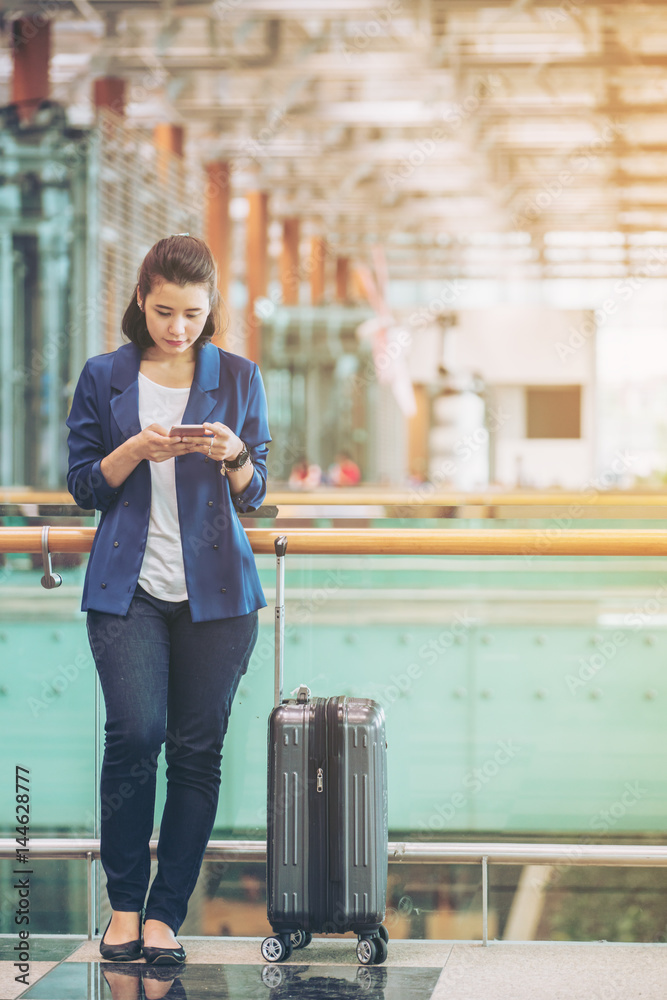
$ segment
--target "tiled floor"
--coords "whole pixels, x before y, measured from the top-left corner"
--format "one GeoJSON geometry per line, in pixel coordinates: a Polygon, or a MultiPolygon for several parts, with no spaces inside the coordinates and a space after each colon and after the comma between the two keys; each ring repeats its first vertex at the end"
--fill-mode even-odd
{"type": "Polygon", "coordinates": [[[210,938],[181,938],[189,956],[185,966],[154,968],[141,962],[118,965],[99,960],[98,942],[65,937],[31,939],[30,986],[15,983],[11,937],[0,938],[0,1000],[168,1000],[331,1000],[341,998],[365,998],[369,1000],[628,1000],[664,1000],[667,995],[667,945],[532,943],[493,942],[485,949],[479,942],[391,941],[388,961],[383,966],[361,967],[356,960],[354,939],[315,939],[307,949],[294,952],[288,962],[267,966],[259,952],[260,939],[210,938]]]}

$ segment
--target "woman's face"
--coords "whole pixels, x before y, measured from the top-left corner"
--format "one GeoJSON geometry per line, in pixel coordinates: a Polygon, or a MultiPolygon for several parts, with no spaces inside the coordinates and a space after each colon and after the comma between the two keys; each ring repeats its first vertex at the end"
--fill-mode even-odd
{"type": "Polygon", "coordinates": [[[190,359],[194,354],[194,345],[202,331],[210,310],[210,306],[207,288],[203,285],[192,284],[181,286],[167,282],[155,285],[143,301],[137,289],[137,303],[144,309],[147,329],[155,345],[144,351],[144,356],[154,360],[163,360],[186,356],[190,359]]]}

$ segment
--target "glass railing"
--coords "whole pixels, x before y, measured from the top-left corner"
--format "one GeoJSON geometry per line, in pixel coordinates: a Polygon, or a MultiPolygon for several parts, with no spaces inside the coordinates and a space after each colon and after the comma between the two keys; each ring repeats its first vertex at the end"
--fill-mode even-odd
{"type": "MultiPolygon", "coordinates": [[[[244,520],[252,539],[268,605],[260,614],[260,637],[234,706],[223,752],[223,778],[210,858],[204,864],[182,933],[262,935],[267,931],[263,862],[242,850],[230,853],[229,841],[263,843],[266,836],[266,723],[273,699],[275,562],[270,537],[287,533],[285,692],[307,683],[314,695],[374,696],[387,716],[390,844],[403,861],[389,864],[387,927],[393,937],[467,939],[497,937],[579,940],[664,940],[660,901],[666,879],[664,776],[666,761],[661,706],[667,694],[667,544],[660,504],[621,504],[567,523],[564,507],[492,505],[442,504],[465,518],[438,510],[421,519],[403,503],[290,505],[278,496],[279,517],[244,520]],[[595,533],[593,550],[612,554],[542,554],[576,539],[591,547],[583,528],[595,533]],[[310,531],[332,538],[330,553],[312,555],[303,539],[310,531]],[[372,548],[383,534],[389,555],[348,551],[352,537],[372,548]],[[471,540],[451,554],[442,554],[449,541],[471,540]],[[515,512],[522,516],[490,518],[487,514],[515,512]]],[[[94,850],[85,850],[96,837],[96,789],[104,709],[96,697],[96,676],[80,605],[86,553],[53,554],[53,569],[63,576],[62,587],[44,590],[41,553],[4,553],[0,567],[0,707],[3,743],[2,817],[12,816],[14,766],[30,768],[30,834],[34,848],[46,838],[82,842],[78,859],[34,858],[32,931],[86,934],[88,901],[93,898],[95,928],[107,903],[94,850]]],[[[73,525],[66,512],[16,506],[3,509],[1,536],[8,528],[73,525]]],[[[4,890],[0,932],[14,932],[11,888],[4,890]]],[[[0,859],[3,887],[12,886],[13,858],[0,859]]],[[[166,784],[161,760],[156,816],[160,816],[166,784]]],[[[6,847],[15,833],[8,822],[0,832],[6,847]]]]}

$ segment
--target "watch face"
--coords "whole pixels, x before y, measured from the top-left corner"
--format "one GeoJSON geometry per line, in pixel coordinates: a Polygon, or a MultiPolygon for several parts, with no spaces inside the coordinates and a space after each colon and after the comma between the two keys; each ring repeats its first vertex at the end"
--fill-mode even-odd
{"type": "Polygon", "coordinates": [[[233,470],[237,470],[243,467],[249,459],[249,451],[245,443],[242,450],[235,459],[226,462],[227,467],[233,470]]]}

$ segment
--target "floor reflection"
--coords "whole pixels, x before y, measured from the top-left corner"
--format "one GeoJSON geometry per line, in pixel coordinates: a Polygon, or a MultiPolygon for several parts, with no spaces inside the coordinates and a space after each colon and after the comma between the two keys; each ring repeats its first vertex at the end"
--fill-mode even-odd
{"type": "Polygon", "coordinates": [[[55,968],[21,995],[28,1000],[164,1000],[272,1000],[291,1000],[296,996],[301,1000],[330,1000],[342,998],[364,998],[368,1000],[429,1000],[442,970],[435,968],[399,968],[329,965],[249,965],[194,964],[177,967],[153,967],[140,963],[87,963],[65,962],[55,968]]]}
{"type": "MultiPolygon", "coordinates": [[[[30,953],[32,961],[59,961],[71,954],[80,946],[85,939],[81,936],[69,937],[62,935],[46,936],[30,935],[30,953]]],[[[14,961],[16,957],[17,938],[15,934],[0,936],[0,961],[14,961]]]]}
{"type": "MultiPolygon", "coordinates": [[[[108,987],[108,995],[114,1000],[140,1000],[144,997],[148,1000],[161,1000],[166,997],[170,1000],[186,1000],[187,995],[181,980],[182,969],[177,966],[153,967],[139,964],[121,965],[116,964],[111,968],[106,963],[100,965],[101,974],[108,987]]],[[[227,996],[227,992],[221,995],[227,996]]]]}

